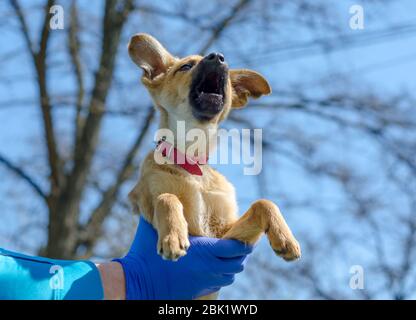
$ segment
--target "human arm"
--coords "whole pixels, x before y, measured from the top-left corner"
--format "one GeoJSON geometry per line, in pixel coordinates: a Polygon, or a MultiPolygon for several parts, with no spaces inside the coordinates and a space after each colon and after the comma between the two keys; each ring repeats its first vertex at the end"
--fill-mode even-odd
{"type": "Polygon", "coordinates": [[[92,261],[59,260],[25,255],[0,248],[0,299],[76,299],[190,299],[217,291],[222,287],[231,284],[234,280],[235,274],[242,271],[247,254],[251,252],[252,248],[237,241],[202,237],[190,237],[191,246],[186,256],[181,258],[176,262],[163,260],[156,252],[157,234],[153,227],[142,218],[135,238],[128,254],[124,258],[95,265],[92,261]]]}

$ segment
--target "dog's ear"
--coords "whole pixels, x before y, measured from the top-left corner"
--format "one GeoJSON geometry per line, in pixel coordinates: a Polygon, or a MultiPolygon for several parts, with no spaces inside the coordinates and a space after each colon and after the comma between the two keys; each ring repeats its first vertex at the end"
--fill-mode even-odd
{"type": "Polygon", "coordinates": [[[144,72],[144,76],[152,80],[157,76],[165,72],[170,65],[176,60],[156,39],[149,35],[144,33],[140,33],[133,36],[130,40],[128,47],[128,51],[131,58],[144,72]]]}
{"type": "Polygon", "coordinates": [[[260,74],[254,71],[246,69],[233,69],[229,71],[232,88],[232,108],[239,108],[244,107],[247,103],[249,97],[258,98],[263,95],[267,95],[271,93],[271,89],[269,84],[265,78],[260,74]]]}

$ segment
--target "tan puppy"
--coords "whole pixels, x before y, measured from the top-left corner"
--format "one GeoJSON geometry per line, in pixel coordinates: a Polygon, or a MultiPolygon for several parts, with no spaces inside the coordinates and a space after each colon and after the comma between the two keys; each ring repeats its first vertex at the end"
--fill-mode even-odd
{"type": "MultiPolygon", "coordinates": [[[[176,164],[159,164],[155,159],[156,153],[162,156],[159,151],[151,151],[143,162],[139,181],[129,195],[135,210],[139,213],[157,229],[158,235],[157,249],[160,255],[166,259],[176,260],[185,254],[189,246],[188,233],[194,235],[236,239],[252,244],[259,240],[262,234],[266,233],[274,251],[288,261],[299,258],[301,254],[300,247],[286,223],[277,206],[269,200],[256,200],[243,216],[239,219],[234,188],[222,175],[206,164],[199,165],[202,175],[194,175],[176,164]]],[[[156,107],[161,113],[160,128],[165,128],[177,133],[177,121],[184,121],[186,130],[197,128],[205,131],[208,140],[214,140],[219,122],[225,119],[232,108],[240,108],[246,105],[249,97],[257,98],[271,93],[270,85],[260,74],[254,71],[243,69],[230,70],[220,53],[211,53],[205,57],[193,55],[181,59],[173,56],[154,38],[146,34],[136,34],[131,38],[128,49],[131,58],[144,72],[141,80],[148,90],[156,107]]],[[[208,147],[192,155],[204,159],[209,153],[208,147]]],[[[177,141],[168,141],[184,154],[190,143],[185,143],[185,150],[180,150],[177,141]]]]}

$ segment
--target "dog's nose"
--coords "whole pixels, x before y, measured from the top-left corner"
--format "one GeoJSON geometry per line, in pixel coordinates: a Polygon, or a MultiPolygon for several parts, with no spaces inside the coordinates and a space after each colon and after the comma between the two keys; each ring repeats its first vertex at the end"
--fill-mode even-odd
{"type": "Polygon", "coordinates": [[[223,54],[221,53],[213,52],[209,54],[203,59],[206,59],[206,61],[224,63],[225,59],[223,54]]]}

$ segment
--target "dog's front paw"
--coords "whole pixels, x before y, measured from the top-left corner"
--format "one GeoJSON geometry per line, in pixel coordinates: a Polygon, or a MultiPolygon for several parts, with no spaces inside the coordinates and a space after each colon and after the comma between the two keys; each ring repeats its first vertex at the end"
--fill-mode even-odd
{"type": "Polygon", "coordinates": [[[299,244],[297,240],[293,238],[291,239],[287,239],[282,243],[278,246],[274,247],[272,246],[273,249],[276,254],[280,256],[285,260],[287,261],[291,261],[299,259],[301,256],[301,249],[299,244]]]}
{"type": "Polygon", "coordinates": [[[186,255],[188,249],[190,245],[187,233],[176,232],[172,232],[168,234],[159,237],[158,244],[158,254],[162,256],[162,258],[169,260],[177,261],[182,256],[186,255]]]}
{"type": "Polygon", "coordinates": [[[299,244],[290,231],[291,230],[287,230],[283,231],[278,229],[270,229],[267,233],[271,246],[275,253],[280,256],[287,261],[292,261],[301,258],[301,249],[299,244]]]}

